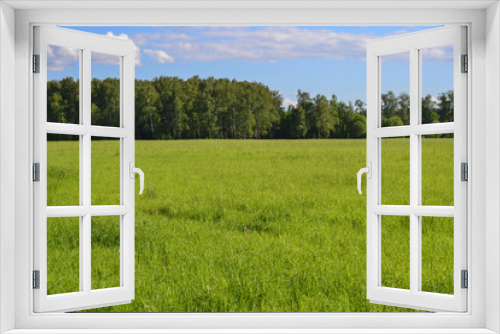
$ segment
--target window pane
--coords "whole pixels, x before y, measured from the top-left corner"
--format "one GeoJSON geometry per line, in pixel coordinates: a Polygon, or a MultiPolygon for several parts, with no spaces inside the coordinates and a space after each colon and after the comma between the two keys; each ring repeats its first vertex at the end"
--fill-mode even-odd
{"type": "Polygon", "coordinates": [[[79,191],[79,136],[52,134],[47,134],[47,206],[80,206],[79,191]]]}
{"type": "Polygon", "coordinates": [[[92,74],[91,91],[92,106],[91,117],[91,125],[120,127],[120,67],[121,57],[118,56],[92,52],[91,58],[92,62],[91,69],[92,74]]]}
{"type": "Polygon", "coordinates": [[[422,205],[449,206],[454,206],[454,143],[453,134],[448,134],[444,135],[436,135],[422,136],[421,140],[422,174],[422,205]]]}
{"type": "Polygon", "coordinates": [[[47,121],[61,123],[79,124],[80,120],[79,114],[80,110],[79,101],[79,79],[80,57],[80,50],[72,48],[59,46],[47,45],[47,121]]]}
{"type": "Polygon", "coordinates": [[[409,94],[410,76],[410,67],[409,63],[410,55],[408,51],[400,54],[381,56],[381,111],[382,115],[381,122],[382,127],[410,125],[410,98],[409,94]]]}
{"type": "Polygon", "coordinates": [[[381,205],[410,205],[410,144],[409,137],[401,137],[399,138],[381,138],[381,205]]]}
{"type": "Polygon", "coordinates": [[[407,216],[383,216],[381,221],[382,269],[382,275],[381,286],[405,289],[410,289],[410,218],[407,216]]]}
{"type": "Polygon", "coordinates": [[[120,140],[111,138],[93,137],[91,143],[92,149],[91,166],[92,170],[91,201],[91,205],[120,205],[120,140]]]}
{"type": "Polygon", "coordinates": [[[91,287],[93,290],[120,286],[120,216],[103,216],[99,217],[91,217],[91,260],[92,266],[91,287]]]}
{"type": "Polygon", "coordinates": [[[80,217],[64,217],[60,218],[47,218],[47,295],[74,292],[80,291],[79,278],[79,241],[80,221],[80,217]]]}
{"type": "Polygon", "coordinates": [[[424,49],[421,50],[421,91],[422,102],[421,109],[421,120],[422,124],[434,123],[453,122],[454,114],[454,74],[453,67],[454,63],[453,54],[453,45],[444,46],[424,49]]]}
{"type": "Polygon", "coordinates": [[[454,256],[454,222],[453,218],[443,217],[421,217],[422,231],[422,291],[450,294],[454,294],[454,268],[453,264],[454,256]]]}

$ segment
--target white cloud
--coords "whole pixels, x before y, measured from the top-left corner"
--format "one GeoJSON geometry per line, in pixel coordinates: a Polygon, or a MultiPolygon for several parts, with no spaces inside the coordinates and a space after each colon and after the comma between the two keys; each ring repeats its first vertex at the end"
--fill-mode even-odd
{"type": "Polygon", "coordinates": [[[366,52],[365,48],[367,42],[375,37],[367,34],[354,34],[339,32],[334,32],[328,29],[317,29],[313,30],[299,27],[268,27],[261,29],[251,29],[247,27],[213,27],[206,29],[199,28],[198,39],[187,42],[183,40],[174,41],[162,39],[163,43],[158,43],[153,45],[167,49],[176,59],[205,61],[237,59],[264,62],[273,62],[285,59],[295,59],[299,58],[340,60],[345,59],[364,59],[366,52]]]}
{"type": "Polygon", "coordinates": [[[444,46],[425,49],[422,50],[422,62],[431,61],[453,61],[453,46],[451,45],[447,45],[449,46],[444,46]]]}
{"type": "MultiPolygon", "coordinates": [[[[256,62],[274,62],[286,59],[320,59],[343,60],[348,59],[365,60],[366,52],[366,43],[371,40],[385,37],[368,33],[357,33],[337,32],[324,28],[314,29],[299,27],[268,27],[256,29],[248,27],[185,27],[185,33],[174,32],[163,32],[161,36],[153,32],[149,38],[147,33],[141,35],[142,41],[149,40],[151,46],[165,50],[178,61],[186,60],[199,61],[226,60],[248,60],[256,62]]],[[[424,61],[452,61],[452,54],[450,46],[430,49],[425,51],[424,61]]],[[[399,55],[383,61],[394,60],[402,60],[399,55]]]]}
{"type": "Polygon", "coordinates": [[[128,35],[124,33],[117,35],[116,36],[113,32],[109,31],[106,34],[106,36],[111,37],[115,37],[123,39],[130,40],[129,36],[128,35]]]}
{"type": "Polygon", "coordinates": [[[70,67],[78,66],[80,50],[79,49],[57,46],[47,45],[47,66],[49,71],[62,71],[70,67]]]}
{"type": "Polygon", "coordinates": [[[195,44],[187,42],[180,42],[178,45],[180,46],[178,47],[189,52],[190,51],[194,51],[198,49],[200,47],[196,44],[195,44]]]}
{"type": "MultiPolygon", "coordinates": [[[[135,64],[136,66],[140,66],[142,65],[141,60],[141,55],[140,48],[139,48],[136,43],[135,48],[135,64]]],[[[114,35],[113,32],[110,31],[106,33],[106,36],[112,37],[116,37],[120,38],[134,41],[134,40],[124,33],[118,35],[114,35]]]]}
{"type": "MultiPolygon", "coordinates": [[[[70,67],[76,66],[80,60],[79,49],[57,46],[48,45],[47,50],[47,54],[48,70],[53,71],[62,71],[70,67]]],[[[119,56],[93,52],[91,58],[93,63],[120,65],[120,60],[119,56]]],[[[139,47],[135,46],[135,65],[140,66],[141,65],[141,53],[139,47]]],[[[115,35],[111,32],[107,32],[106,36],[131,40],[131,38],[126,34],[115,35]]]]}
{"type": "MultiPolygon", "coordinates": [[[[298,59],[365,60],[366,52],[366,43],[371,40],[383,37],[369,33],[358,33],[336,32],[326,28],[282,27],[276,26],[263,28],[239,27],[184,27],[169,31],[136,33],[129,36],[123,33],[116,35],[110,31],[105,35],[109,36],[133,40],[136,45],[135,51],[136,65],[141,65],[141,51],[138,45],[144,46],[146,54],[154,58],[160,63],[190,61],[243,60],[271,63],[288,59],[298,59]]],[[[451,61],[453,57],[452,47],[447,46],[423,50],[423,61],[451,61]]],[[[73,51],[59,54],[65,59],[53,59],[51,65],[53,70],[62,70],[77,61],[73,51]]],[[[115,64],[116,60],[111,57],[100,56],[95,58],[96,62],[115,64]]],[[[389,57],[384,57],[383,62],[392,60],[407,61],[403,55],[396,55],[389,57]]],[[[406,31],[400,31],[390,34],[395,35],[406,31]]]]}
{"type": "Polygon", "coordinates": [[[431,96],[431,101],[435,102],[436,104],[440,104],[440,100],[438,100],[435,96],[431,96]]]}
{"type": "Polygon", "coordinates": [[[284,108],[289,108],[287,107],[292,106],[296,107],[297,106],[297,102],[296,100],[292,100],[287,98],[285,98],[282,103],[282,104],[284,108]]]}
{"type": "MultiPolygon", "coordinates": [[[[449,46],[444,46],[425,49],[421,49],[422,55],[422,63],[433,61],[445,61],[443,62],[453,61],[453,48],[450,44],[449,46]]],[[[394,54],[382,56],[382,62],[386,62],[395,61],[405,62],[409,63],[410,59],[409,51],[404,53],[394,54]]]]}
{"type": "Polygon", "coordinates": [[[159,40],[163,35],[162,33],[137,33],[133,35],[133,40],[136,45],[145,45],[155,40],[159,40]]]}
{"type": "Polygon", "coordinates": [[[169,31],[164,33],[159,32],[151,33],[138,33],[134,34],[132,38],[137,45],[143,45],[150,44],[155,41],[170,41],[174,40],[181,41],[187,41],[196,39],[196,36],[185,34],[187,33],[177,33],[169,31]]]}
{"type": "Polygon", "coordinates": [[[144,52],[149,56],[153,58],[155,58],[158,63],[170,63],[174,62],[174,58],[172,57],[164,51],[162,50],[154,50],[144,49],[144,52]]]}
{"type": "Polygon", "coordinates": [[[92,63],[107,64],[120,66],[120,57],[115,55],[104,54],[102,53],[92,52],[91,57],[91,58],[92,63]]]}

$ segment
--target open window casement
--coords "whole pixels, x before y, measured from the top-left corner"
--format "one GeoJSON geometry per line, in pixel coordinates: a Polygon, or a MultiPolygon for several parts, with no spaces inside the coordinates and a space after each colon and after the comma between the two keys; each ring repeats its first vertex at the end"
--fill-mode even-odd
{"type": "MultiPolygon", "coordinates": [[[[131,41],[114,37],[109,37],[54,27],[39,26],[34,28],[33,80],[34,88],[34,241],[33,291],[35,312],[61,312],[128,303],[134,298],[134,170],[134,68],[134,45],[131,41]],[[75,183],[79,184],[79,188],[74,189],[75,197],[80,199],[70,206],[51,206],[47,201],[47,163],[47,137],[56,136],[71,136],[77,148],[79,169],[75,183]],[[119,167],[110,178],[119,179],[118,201],[112,205],[94,205],[92,198],[92,158],[100,152],[93,152],[92,145],[95,136],[112,140],[119,146],[119,167]],[[105,282],[96,282],[92,270],[93,251],[92,232],[94,217],[105,217],[101,220],[106,222],[110,216],[114,216],[119,227],[114,240],[119,240],[117,254],[119,265],[118,283],[107,289],[105,282]],[[72,123],[66,120],[55,121],[47,118],[47,103],[58,103],[47,99],[48,72],[69,60],[74,59],[79,64],[75,70],[79,79],[74,81],[79,87],[79,95],[76,99],[77,115],[72,123]],[[95,55],[99,56],[100,63],[113,62],[119,74],[119,85],[116,89],[120,102],[115,101],[117,113],[116,123],[107,125],[95,124],[92,119],[91,72],[95,55]],[[53,235],[52,229],[48,229],[48,220],[72,218],[76,225],[76,244],[78,263],[72,269],[59,266],[55,269],[47,265],[49,235],[53,235]],[[70,270],[76,271],[75,289],[67,293],[48,291],[47,278],[67,275],[70,270]],[[63,52],[54,52],[57,48],[67,50],[63,52]],[[48,272],[52,270],[61,272],[48,272]]],[[[103,258],[101,265],[108,263],[103,258]]]]}
{"type": "MultiPolygon", "coordinates": [[[[425,310],[462,312],[467,310],[467,291],[465,284],[467,265],[466,257],[467,243],[467,206],[466,199],[467,183],[462,173],[466,172],[467,154],[466,124],[467,88],[467,65],[466,28],[455,26],[434,29],[371,41],[367,47],[367,163],[367,280],[367,298],[373,303],[425,310]],[[423,102],[422,83],[422,54],[427,49],[437,51],[444,47],[453,48],[452,57],[453,65],[454,111],[453,122],[425,124],[422,117],[423,102]],[[453,206],[432,206],[422,202],[422,187],[423,165],[427,163],[422,161],[423,136],[453,134],[453,168],[453,189],[449,189],[453,197],[453,206]],[[453,225],[453,246],[452,265],[448,268],[453,287],[451,293],[439,293],[423,289],[423,278],[422,221],[428,221],[431,216],[433,224],[440,224],[445,216],[453,225]],[[396,56],[402,54],[409,55],[410,105],[409,125],[382,127],[382,83],[384,64],[384,56],[396,56]],[[395,137],[404,137],[405,143],[409,144],[409,168],[397,172],[409,174],[408,204],[402,205],[392,205],[382,198],[383,191],[382,184],[386,187],[385,191],[391,190],[382,180],[384,164],[382,160],[383,141],[395,137]],[[406,226],[410,240],[396,240],[392,239],[392,243],[409,243],[409,258],[404,258],[399,254],[389,254],[402,261],[406,261],[410,273],[401,273],[409,277],[409,285],[404,287],[384,285],[384,274],[397,276],[396,267],[384,266],[384,247],[383,228],[384,220],[394,219],[395,215],[401,217],[400,221],[410,222],[406,226]]],[[[401,185],[392,183],[392,188],[401,185]]],[[[384,233],[392,233],[389,229],[384,233]]]]}

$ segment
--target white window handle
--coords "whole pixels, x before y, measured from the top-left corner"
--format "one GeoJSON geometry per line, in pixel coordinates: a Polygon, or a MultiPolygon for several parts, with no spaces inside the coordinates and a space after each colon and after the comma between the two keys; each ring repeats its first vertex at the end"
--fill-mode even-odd
{"type": "Polygon", "coordinates": [[[367,178],[371,178],[371,162],[368,162],[367,164],[368,166],[359,170],[357,174],[357,187],[359,194],[362,194],[361,185],[362,175],[363,173],[367,173],[367,178]]]}
{"type": "Polygon", "coordinates": [[[142,195],[144,188],[144,172],[139,168],[134,167],[134,163],[130,161],[129,166],[129,175],[131,179],[134,179],[135,173],[139,174],[140,178],[140,190],[139,194],[142,195]]]}

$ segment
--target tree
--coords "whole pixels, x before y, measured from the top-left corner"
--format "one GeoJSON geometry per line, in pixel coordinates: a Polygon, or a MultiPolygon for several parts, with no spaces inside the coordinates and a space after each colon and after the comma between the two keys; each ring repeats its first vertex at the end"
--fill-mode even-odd
{"type": "MultiPolygon", "coordinates": [[[[340,101],[334,93],[330,100],[320,93],[312,99],[310,93],[298,89],[297,94],[297,104],[289,106],[286,110],[282,107],[284,97],[278,92],[261,83],[210,77],[205,79],[195,76],[186,80],[176,77],[161,76],[150,80],[136,80],[135,117],[137,139],[243,138],[247,139],[284,138],[296,139],[305,138],[364,138],[366,134],[366,104],[358,98],[355,103],[340,101]]],[[[69,78],[47,82],[47,121],[52,122],[79,124],[79,82],[69,78]]],[[[118,126],[120,121],[120,79],[112,78],[101,79],[94,78],[91,83],[91,104],[92,125],[118,126]]],[[[401,126],[409,123],[410,105],[409,95],[405,93],[396,96],[391,90],[382,95],[382,126],[401,126]]],[[[453,90],[438,94],[437,102],[430,94],[422,99],[422,119],[423,123],[448,122],[453,121],[453,90]]],[[[60,135],[49,135],[49,140],[58,139],[60,135]]]]}
{"type": "Polygon", "coordinates": [[[366,112],[367,112],[365,107],[366,105],[362,100],[358,99],[355,102],[355,108],[356,106],[355,112],[362,115],[366,118],[366,112]]]}
{"type": "Polygon", "coordinates": [[[350,132],[351,138],[362,138],[366,137],[366,117],[365,117],[361,114],[355,113],[352,118],[350,128],[350,132]]]}
{"type": "Polygon", "coordinates": [[[454,118],[454,95],[453,90],[449,90],[449,91],[442,93],[438,95],[438,106],[437,110],[439,118],[439,122],[443,123],[444,122],[453,122],[454,118]]]}
{"type": "Polygon", "coordinates": [[[401,93],[398,98],[398,110],[396,114],[402,121],[404,125],[409,125],[410,123],[410,99],[409,95],[405,93],[401,93]]]}
{"type": "Polygon", "coordinates": [[[431,95],[429,94],[424,98],[422,98],[421,108],[422,112],[422,123],[424,124],[435,123],[439,122],[439,117],[437,113],[435,108],[436,104],[433,100],[431,95]]]}
{"type": "Polygon", "coordinates": [[[314,100],[314,111],[315,127],[317,132],[318,138],[329,138],[331,133],[334,129],[334,126],[336,122],[336,116],[335,118],[333,107],[329,103],[328,99],[323,95],[317,95],[314,100]]]}
{"type": "Polygon", "coordinates": [[[397,97],[395,96],[394,92],[389,90],[387,93],[381,95],[382,103],[382,117],[386,119],[389,119],[394,116],[397,116],[398,112],[398,106],[399,106],[397,97]]]}
{"type": "Polygon", "coordinates": [[[92,125],[108,126],[112,126],[116,127],[120,125],[120,80],[116,78],[108,78],[101,80],[94,78],[91,82],[91,97],[92,105],[97,106],[94,110],[98,110],[100,112],[92,114],[92,125]]]}
{"type": "Polygon", "coordinates": [[[153,85],[150,81],[136,81],[136,97],[135,101],[136,119],[136,138],[156,139],[157,135],[156,130],[161,121],[158,111],[158,105],[159,95],[153,85]]]}
{"type": "Polygon", "coordinates": [[[382,122],[382,126],[384,127],[403,126],[404,124],[400,117],[396,116],[392,116],[392,117],[388,119],[384,119],[382,122]]]}
{"type": "Polygon", "coordinates": [[[54,92],[48,99],[48,120],[52,122],[68,123],[67,122],[66,118],[66,114],[64,111],[63,100],[61,94],[58,92],[54,92]]]}
{"type": "Polygon", "coordinates": [[[289,111],[291,115],[290,120],[290,130],[289,137],[296,139],[305,138],[307,131],[306,115],[305,111],[302,106],[296,107],[291,106],[289,111]]]}

